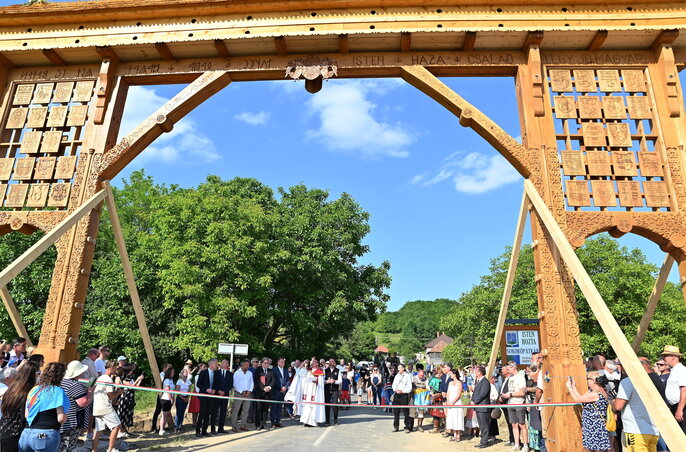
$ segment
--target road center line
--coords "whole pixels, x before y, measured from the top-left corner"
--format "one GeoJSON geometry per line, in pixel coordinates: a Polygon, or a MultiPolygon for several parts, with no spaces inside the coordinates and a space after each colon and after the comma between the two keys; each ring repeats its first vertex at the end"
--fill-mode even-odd
{"type": "Polygon", "coordinates": [[[324,439],[333,427],[334,426],[328,426],[324,431],[319,437],[313,444],[314,447],[317,447],[324,439]]]}

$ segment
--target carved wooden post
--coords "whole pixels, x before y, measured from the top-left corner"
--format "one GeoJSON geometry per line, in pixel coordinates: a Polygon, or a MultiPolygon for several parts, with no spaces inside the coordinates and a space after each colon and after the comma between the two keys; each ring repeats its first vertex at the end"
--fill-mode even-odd
{"type": "MultiPolygon", "coordinates": [[[[101,213],[101,205],[78,222],[76,226],[59,240],[56,245],[58,253],[53,273],[51,287],[37,351],[45,355],[46,361],[58,360],[67,362],[77,357],[77,346],[87,289],[101,213]]],[[[99,188],[98,171],[103,152],[115,145],[126,96],[127,87],[119,77],[110,81],[116,86],[110,87],[112,96],[101,124],[95,124],[95,102],[91,102],[84,140],[69,204],[69,211],[72,211],[96,192],[99,188]]],[[[111,65],[104,63],[103,68],[111,71],[111,65]]]]}
{"type": "MultiPolygon", "coordinates": [[[[582,360],[573,280],[536,212],[531,211],[531,225],[533,240],[540,323],[540,341],[544,358],[543,369],[550,378],[544,385],[543,402],[566,402],[571,401],[565,386],[568,375],[577,376],[578,381],[586,373],[582,360]]],[[[564,227],[565,220],[554,126],[551,114],[550,103],[543,91],[545,84],[538,45],[534,44],[525,49],[528,53],[528,63],[518,67],[516,84],[520,118],[523,134],[523,143],[531,151],[532,165],[536,164],[540,167],[534,169],[530,178],[554,214],[559,224],[564,227]]],[[[572,407],[544,408],[542,415],[546,445],[550,451],[576,451],[581,443],[581,431],[580,420],[572,407]]]]}

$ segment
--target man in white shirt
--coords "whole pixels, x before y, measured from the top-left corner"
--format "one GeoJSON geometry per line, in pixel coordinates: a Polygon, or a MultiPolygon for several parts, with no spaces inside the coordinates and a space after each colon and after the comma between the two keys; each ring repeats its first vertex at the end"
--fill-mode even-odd
{"type": "Polygon", "coordinates": [[[121,422],[112,404],[113,400],[123,393],[124,389],[121,388],[117,389],[109,384],[113,383],[112,377],[115,373],[116,369],[116,361],[110,361],[105,364],[105,373],[98,377],[95,388],[93,402],[93,414],[95,418],[96,431],[92,441],[92,452],[98,451],[98,444],[101,433],[107,429],[111,430],[107,452],[119,452],[115,449],[115,445],[121,426],[121,422]]]}
{"type": "Polygon", "coordinates": [[[92,348],[87,351],[86,357],[80,362],[88,368],[88,370],[82,374],[82,378],[87,379],[96,379],[99,375],[96,369],[95,365],[95,361],[99,354],[99,350],[96,348],[92,348]]]}
{"type": "MultiPolygon", "coordinates": [[[[525,400],[526,390],[526,379],[524,375],[517,370],[517,364],[511,360],[508,364],[510,375],[508,382],[507,392],[502,394],[502,398],[506,400],[508,404],[523,404],[525,400]]],[[[515,444],[513,445],[511,450],[519,450],[520,439],[522,446],[522,452],[528,452],[528,430],[526,424],[526,408],[522,407],[508,408],[509,421],[512,425],[515,444]]]]}
{"type": "Polygon", "coordinates": [[[12,342],[12,348],[9,353],[8,367],[9,366],[17,367],[25,358],[27,340],[23,338],[15,338],[12,342]]]}
{"type": "MultiPolygon", "coordinates": [[[[2,399],[9,386],[16,377],[18,370],[14,367],[7,367],[0,372],[0,376],[2,377],[2,382],[0,382],[0,408],[2,399]]],[[[3,417],[0,411],[0,419],[3,417]]]]}
{"type": "Polygon", "coordinates": [[[678,361],[683,355],[677,346],[665,346],[661,354],[665,362],[671,369],[670,375],[666,383],[666,388],[665,393],[668,405],[682,429],[686,434],[686,420],[684,416],[684,409],[686,406],[686,367],[678,361]]]}
{"type": "Polygon", "coordinates": [[[97,372],[98,372],[98,376],[105,375],[105,370],[106,364],[109,358],[111,351],[110,347],[106,346],[101,346],[99,350],[99,358],[95,360],[94,364],[97,372]]]}
{"type": "Polygon", "coordinates": [[[645,406],[641,400],[632,383],[629,378],[624,378],[619,385],[617,395],[613,403],[615,411],[621,411],[624,437],[622,441],[626,451],[643,451],[656,452],[657,444],[659,437],[659,432],[649,415],[645,406]]]}
{"type": "Polygon", "coordinates": [[[234,396],[248,400],[234,399],[232,414],[231,418],[233,431],[238,432],[237,422],[239,411],[241,414],[241,421],[242,425],[240,429],[248,432],[247,421],[254,385],[253,373],[249,371],[250,363],[247,359],[241,362],[241,367],[234,373],[233,380],[234,396]]]}
{"type": "MultiPolygon", "coordinates": [[[[409,405],[412,391],[412,375],[405,371],[405,368],[403,364],[398,364],[397,368],[398,372],[393,381],[392,389],[394,393],[393,400],[393,405],[409,405]]],[[[393,424],[395,432],[399,431],[399,421],[400,413],[402,410],[404,417],[404,427],[405,433],[410,433],[413,429],[413,423],[414,419],[410,416],[410,411],[408,407],[403,408],[394,408],[394,422],[393,424]]]]}

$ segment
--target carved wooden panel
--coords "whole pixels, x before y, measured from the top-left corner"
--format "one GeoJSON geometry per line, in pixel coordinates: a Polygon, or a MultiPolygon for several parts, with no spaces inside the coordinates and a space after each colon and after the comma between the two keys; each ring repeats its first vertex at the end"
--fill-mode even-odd
{"type": "Polygon", "coordinates": [[[70,191],[72,185],[68,183],[56,183],[51,186],[50,194],[49,192],[48,206],[53,207],[64,207],[67,205],[70,191]]]}
{"type": "Polygon", "coordinates": [[[581,151],[562,151],[561,153],[562,157],[563,169],[565,175],[570,176],[582,176],[586,175],[586,170],[584,161],[583,156],[581,151]]]}
{"type": "Polygon", "coordinates": [[[0,206],[2,206],[4,202],[8,186],[7,184],[0,184],[0,206]]]}
{"type": "Polygon", "coordinates": [[[588,182],[584,180],[567,180],[566,184],[568,205],[575,207],[584,207],[591,206],[591,201],[588,186],[588,182]]]}
{"type": "Polygon", "coordinates": [[[30,188],[28,193],[28,197],[26,203],[26,207],[45,207],[46,202],[48,197],[48,193],[50,184],[44,183],[33,183],[35,184],[30,184],[30,188]]]}
{"type": "Polygon", "coordinates": [[[660,137],[660,131],[649,91],[651,82],[642,67],[600,67],[592,69],[581,67],[564,66],[560,67],[546,67],[548,94],[553,105],[556,138],[560,157],[560,175],[563,181],[567,209],[592,208],[601,210],[620,209],[651,211],[656,210],[670,210],[674,204],[672,189],[664,179],[671,174],[665,170],[668,163],[664,160],[665,150],[660,137]],[[589,187],[592,206],[588,206],[583,187],[589,187]],[[573,90],[569,91],[570,77],[573,90]]]}
{"type": "Polygon", "coordinates": [[[595,207],[615,207],[617,204],[617,200],[614,187],[614,182],[609,180],[592,180],[591,184],[593,196],[593,202],[595,207]]]}
{"type": "Polygon", "coordinates": [[[28,184],[13,184],[9,186],[9,191],[5,203],[5,207],[23,207],[27,195],[28,189],[28,184]]]}
{"type": "Polygon", "coordinates": [[[663,181],[644,181],[643,183],[645,194],[646,205],[650,207],[669,207],[670,205],[667,184],[663,181]]]}
{"type": "Polygon", "coordinates": [[[636,164],[634,160],[634,153],[629,151],[612,151],[612,163],[615,176],[637,176],[636,164]]]}
{"type": "Polygon", "coordinates": [[[594,70],[573,70],[576,92],[596,92],[597,88],[594,70]]]}
{"type": "Polygon", "coordinates": [[[9,82],[8,105],[0,131],[3,138],[0,142],[0,182],[15,181],[5,185],[7,192],[6,200],[0,206],[17,210],[24,207],[65,209],[68,205],[72,184],[76,176],[75,167],[83,143],[84,131],[96,81],[84,79],[74,81],[68,80],[47,80],[36,83],[9,82]]]}

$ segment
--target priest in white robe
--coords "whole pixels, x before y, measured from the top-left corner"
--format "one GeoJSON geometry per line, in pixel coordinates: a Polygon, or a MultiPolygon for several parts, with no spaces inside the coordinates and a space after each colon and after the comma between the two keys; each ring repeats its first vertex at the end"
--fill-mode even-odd
{"type": "Polygon", "coordinates": [[[293,416],[300,416],[302,412],[303,389],[305,385],[306,376],[308,375],[309,360],[305,360],[302,364],[296,371],[295,375],[284,400],[289,402],[293,402],[293,416]]]}
{"type": "Polygon", "coordinates": [[[303,402],[314,402],[317,404],[309,403],[303,403],[301,410],[301,416],[300,421],[306,426],[317,426],[317,424],[325,422],[324,390],[324,372],[320,369],[317,361],[313,359],[312,368],[307,374],[305,378],[305,382],[302,399],[303,402]]]}

